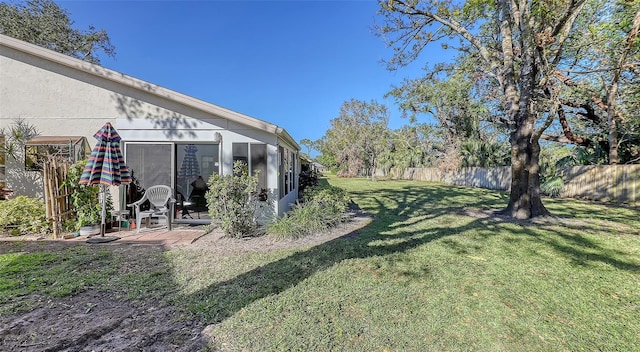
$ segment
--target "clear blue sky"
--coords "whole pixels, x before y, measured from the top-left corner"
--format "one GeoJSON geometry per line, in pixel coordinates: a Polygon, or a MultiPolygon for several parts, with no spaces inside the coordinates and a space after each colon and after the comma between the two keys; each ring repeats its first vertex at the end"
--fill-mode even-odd
{"type": "Polygon", "coordinates": [[[330,120],[338,116],[341,104],[351,98],[368,101],[374,99],[389,106],[392,114],[389,127],[397,128],[409,122],[402,118],[392,99],[385,99],[384,94],[407,78],[420,77],[424,64],[438,62],[443,50],[435,44],[412,66],[390,73],[380,61],[391,58],[392,52],[373,32],[372,25],[383,20],[377,16],[378,3],[373,1],[57,1],[60,6],[68,10],[76,28],[87,29],[90,24],[107,31],[116,49],[116,58],[101,57],[103,66],[138,78],[283,127],[298,141],[304,138],[315,140],[323,136],[330,125],[330,120]]]}

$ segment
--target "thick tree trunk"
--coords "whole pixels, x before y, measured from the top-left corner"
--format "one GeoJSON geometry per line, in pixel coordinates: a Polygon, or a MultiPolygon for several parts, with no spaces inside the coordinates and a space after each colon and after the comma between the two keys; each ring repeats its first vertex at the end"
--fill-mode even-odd
{"type": "Polygon", "coordinates": [[[541,201],[540,188],[539,161],[540,151],[539,138],[540,134],[535,132],[536,118],[536,103],[534,97],[536,85],[536,70],[534,48],[527,40],[522,40],[522,54],[523,60],[520,70],[520,88],[517,107],[517,111],[512,114],[515,125],[510,135],[512,171],[511,189],[509,203],[504,212],[511,217],[519,219],[528,219],[539,216],[545,216],[550,214],[541,201]]]}
{"type": "Polygon", "coordinates": [[[519,219],[527,219],[539,216],[546,216],[550,214],[543,204],[541,198],[540,190],[539,161],[540,147],[537,139],[529,140],[526,136],[523,136],[512,142],[512,174],[511,189],[509,203],[504,212],[507,215],[519,219]]]}

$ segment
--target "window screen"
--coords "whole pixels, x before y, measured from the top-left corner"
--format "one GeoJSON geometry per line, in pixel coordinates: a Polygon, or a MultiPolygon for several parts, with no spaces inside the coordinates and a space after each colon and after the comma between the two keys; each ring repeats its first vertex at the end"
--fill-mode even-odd
{"type": "Polygon", "coordinates": [[[145,189],[154,185],[164,185],[171,186],[172,170],[171,156],[172,154],[171,150],[172,146],[169,144],[126,144],[126,164],[132,173],[132,175],[141,187],[145,189]]]}
{"type": "Polygon", "coordinates": [[[232,148],[233,162],[239,161],[243,161],[244,163],[248,164],[248,143],[232,143],[232,148]]]}
{"type": "Polygon", "coordinates": [[[265,189],[267,188],[267,151],[266,144],[250,144],[251,162],[251,175],[255,175],[258,174],[258,190],[265,189]]]}

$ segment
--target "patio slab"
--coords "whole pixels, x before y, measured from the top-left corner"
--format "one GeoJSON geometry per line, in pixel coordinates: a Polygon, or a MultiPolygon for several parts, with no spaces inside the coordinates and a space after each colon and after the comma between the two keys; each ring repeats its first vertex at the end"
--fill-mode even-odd
{"type": "MultiPolygon", "coordinates": [[[[117,231],[112,231],[105,234],[105,236],[112,237],[119,237],[115,241],[104,243],[105,244],[113,243],[114,244],[122,243],[133,244],[144,244],[157,245],[176,246],[187,245],[192,243],[205,234],[204,230],[200,227],[191,228],[187,227],[177,227],[170,230],[164,228],[152,229],[142,229],[139,233],[135,230],[117,231]]],[[[66,241],[85,241],[89,238],[94,238],[100,235],[95,235],[90,237],[80,236],[66,241]]]]}

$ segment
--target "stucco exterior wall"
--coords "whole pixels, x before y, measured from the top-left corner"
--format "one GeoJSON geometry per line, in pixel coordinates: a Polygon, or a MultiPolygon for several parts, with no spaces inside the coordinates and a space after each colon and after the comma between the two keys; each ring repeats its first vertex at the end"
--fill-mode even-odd
{"type": "MultiPolygon", "coordinates": [[[[252,119],[249,126],[194,107],[205,103],[193,98],[182,96],[178,99],[171,99],[164,89],[94,65],[89,66],[95,72],[87,72],[20,51],[0,44],[0,128],[7,127],[19,117],[37,128],[41,135],[49,136],[70,135],[85,136],[92,147],[96,143],[93,134],[106,122],[111,122],[119,132],[124,142],[157,142],[162,141],[183,142],[216,142],[216,133],[220,135],[221,157],[221,173],[226,174],[232,173],[232,142],[267,143],[268,171],[268,186],[274,194],[278,195],[278,144],[283,142],[272,130],[274,126],[264,123],[263,130],[258,120],[252,119]],[[118,75],[116,80],[108,79],[118,75]],[[198,104],[191,104],[191,99],[198,104]]],[[[24,171],[24,163],[7,160],[7,185],[21,194],[42,197],[42,184],[38,173],[24,171]]],[[[281,215],[284,209],[283,202],[291,203],[289,199],[276,201],[272,210],[281,215]]],[[[294,151],[297,146],[287,145],[294,151]]],[[[114,190],[115,204],[118,196],[114,190]]],[[[86,67],[87,63],[77,64],[86,67]]]]}

